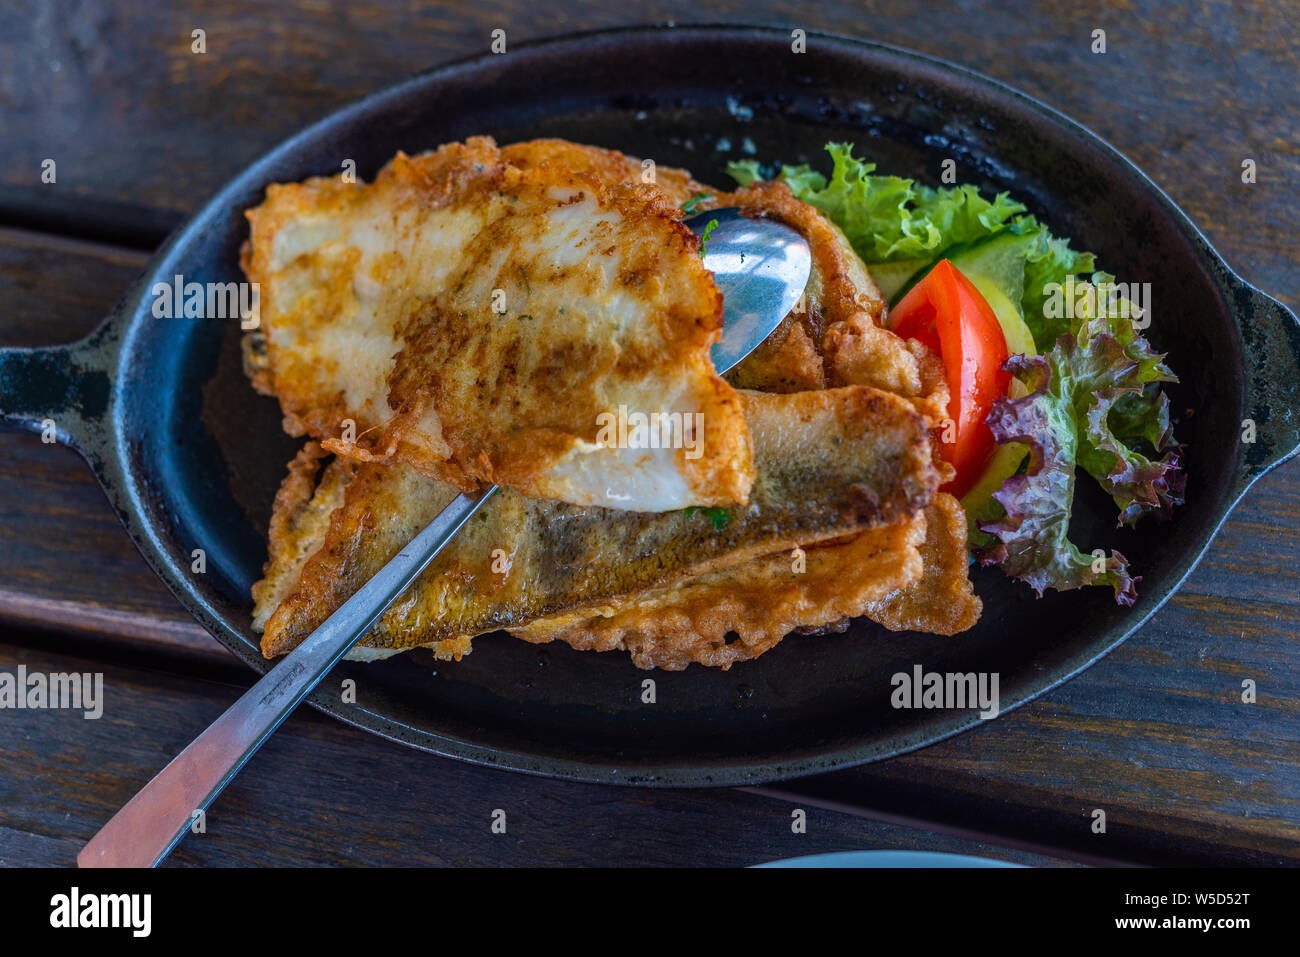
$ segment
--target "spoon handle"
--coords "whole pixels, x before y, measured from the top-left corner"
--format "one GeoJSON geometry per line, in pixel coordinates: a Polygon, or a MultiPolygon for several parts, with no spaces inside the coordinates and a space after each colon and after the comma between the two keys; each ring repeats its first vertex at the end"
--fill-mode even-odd
{"type": "Polygon", "coordinates": [[[139,791],[86,845],[76,858],[80,867],[147,867],[157,865],[180,841],[192,824],[194,812],[205,810],[269,736],[406,589],[498,488],[494,486],[474,496],[458,495],[437,517],[362,587],[139,791]]]}

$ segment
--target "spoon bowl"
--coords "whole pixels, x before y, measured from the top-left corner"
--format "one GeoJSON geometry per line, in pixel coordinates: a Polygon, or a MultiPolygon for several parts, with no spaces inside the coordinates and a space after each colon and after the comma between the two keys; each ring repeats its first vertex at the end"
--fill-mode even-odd
{"type": "Polygon", "coordinates": [[[799,302],[811,271],[810,249],[805,239],[793,229],[771,220],[746,217],[738,208],[730,207],[703,212],[685,220],[685,224],[704,240],[703,260],[724,295],[724,334],[711,350],[715,369],[724,374],[767,338],[799,302]]]}

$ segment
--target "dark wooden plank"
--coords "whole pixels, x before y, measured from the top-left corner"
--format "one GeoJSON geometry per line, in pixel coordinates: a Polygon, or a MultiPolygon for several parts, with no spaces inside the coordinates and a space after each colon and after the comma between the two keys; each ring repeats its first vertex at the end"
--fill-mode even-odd
{"type": "Polygon", "coordinates": [[[136,250],[0,227],[0,345],[32,347],[72,341],[86,335],[101,321],[148,262],[149,254],[136,250]]]}
{"type": "MultiPolygon", "coordinates": [[[[441,759],[390,744],[306,710],[290,718],[207,814],[207,834],[189,836],[170,860],[173,865],[425,865],[744,866],[793,856],[855,849],[907,849],[969,854],[1036,865],[1062,864],[1066,861],[807,806],[807,833],[793,833],[790,806],[729,790],[647,791],[548,781],[441,759]],[[505,811],[506,833],[491,832],[494,810],[505,811]]],[[[144,783],[242,691],[246,684],[188,678],[166,670],[153,672],[0,641],[0,670],[104,672],[104,714],[99,720],[85,720],[78,711],[0,711],[0,865],[70,865],[84,842],[144,783]]]]}
{"type": "Polygon", "coordinates": [[[1010,83],[1083,121],[1130,156],[1184,206],[1243,275],[1292,303],[1300,303],[1300,279],[1291,228],[1300,212],[1300,109],[1296,109],[1300,72],[1300,9],[1293,4],[1233,3],[1228,0],[1089,4],[1050,0],[1027,7],[967,0],[946,4],[943,13],[905,0],[832,0],[795,9],[777,0],[715,3],[667,0],[630,9],[614,5],[561,6],[508,0],[492,5],[468,5],[451,0],[355,4],[286,0],[273,8],[247,0],[213,6],[192,0],[168,4],[80,3],[25,0],[0,11],[0,63],[7,64],[0,125],[6,132],[5,163],[0,166],[0,222],[50,227],[150,245],[250,160],[309,122],[350,100],[430,66],[487,50],[491,29],[504,28],[511,44],[568,31],[644,21],[709,22],[740,20],[858,35],[948,58],[1010,83]],[[1258,184],[1243,186],[1239,172],[1244,157],[1258,162],[1258,184]],[[58,183],[41,184],[41,162],[56,159],[58,183]],[[191,30],[206,30],[207,53],[191,53],[191,30]],[[1107,30],[1107,53],[1091,53],[1093,29],[1107,30]]]}

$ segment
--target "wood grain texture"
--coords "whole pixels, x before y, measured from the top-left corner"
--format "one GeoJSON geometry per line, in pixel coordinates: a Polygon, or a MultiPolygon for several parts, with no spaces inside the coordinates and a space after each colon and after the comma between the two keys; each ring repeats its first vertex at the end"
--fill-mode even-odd
{"type": "MultiPolygon", "coordinates": [[[[818,801],[1060,849],[1065,855],[1152,862],[1300,863],[1300,663],[1300,462],[1266,476],[1236,509],[1196,573],[1140,633],[1078,679],[984,728],[889,762],[782,786],[818,801]],[[1092,809],[1107,810],[1107,835],[1090,833],[1092,809]],[[1239,702],[1244,678],[1258,682],[1257,704],[1239,702]]],[[[515,42],[563,31],[631,22],[632,14],[595,4],[371,5],[295,1],[275,7],[237,2],[208,13],[181,2],[163,11],[126,3],[9,5],[0,19],[0,123],[6,132],[5,164],[0,164],[0,222],[147,247],[247,161],[327,110],[428,65],[480,51],[497,25],[515,42]],[[58,157],[58,183],[40,184],[40,159],[58,157]],[[189,30],[207,29],[208,54],[189,53],[189,30]]],[[[1111,4],[1092,11],[1054,0],[1017,10],[1004,4],[959,2],[942,14],[909,2],[827,3],[791,18],[783,3],[664,3],[641,6],[636,20],[763,22],[857,34],[953,59],[1011,83],[1089,125],[1151,174],[1246,278],[1294,305],[1300,302],[1300,270],[1292,236],[1300,210],[1300,56],[1296,7],[1258,4],[1111,4]],[[1089,52],[1092,29],[1107,29],[1108,54],[1089,52]],[[1257,184],[1239,182],[1244,157],[1260,164],[1257,184]]],[[[63,863],[126,798],[252,681],[199,629],[136,555],[76,454],[25,434],[0,434],[0,641],[0,665],[105,670],[117,704],[99,723],[54,712],[0,715],[0,863],[63,863]]],[[[804,839],[789,834],[787,806],[736,792],[653,793],[539,781],[418,755],[307,713],[294,718],[213,810],[210,837],[185,844],[180,863],[735,863],[858,846],[970,847],[967,843],[825,811],[804,839]],[[488,834],[483,815],[503,803],[525,823],[502,841],[488,834]]],[[[70,340],[89,331],[147,261],[146,252],[10,228],[0,231],[0,344],[36,345],[70,340]]]]}

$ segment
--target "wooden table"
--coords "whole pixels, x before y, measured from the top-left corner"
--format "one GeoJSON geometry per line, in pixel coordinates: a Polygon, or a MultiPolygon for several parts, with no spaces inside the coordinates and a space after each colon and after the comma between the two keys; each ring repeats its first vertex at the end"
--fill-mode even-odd
{"type": "MultiPolygon", "coordinates": [[[[759,791],[647,791],[549,781],[483,769],[402,749],[305,710],[295,715],[210,811],[206,836],[189,838],[171,861],[190,864],[739,864],[832,850],[883,848],[950,850],[1028,862],[1300,863],[1300,529],[1300,461],[1264,478],[1235,512],[1197,572],[1142,632],[1078,679],[981,729],[894,760],[759,791]],[[808,811],[807,834],[792,833],[791,808],[808,811]],[[490,833],[492,811],[507,810],[507,834],[490,833]],[[1242,679],[1257,681],[1258,702],[1240,702],[1242,679]],[[1106,809],[1107,833],[1091,833],[1092,809],[1106,809]]],[[[169,230],[245,163],[326,111],[420,69],[486,49],[491,29],[503,27],[512,42],[634,20],[629,8],[587,3],[318,3],[147,4],[115,0],[99,4],[20,2],[0,11],[0,343],[33,345],[72,340],[96,325],[169,230]],[[207,54],[192,54],[192,30],[205,30],[207,54]],[[43,160],[56,160],[57,183],[41,183],[43,160]]],[[[1062,0],[1011,6],[966,0],[943,12],[908,3],[674,2],[648,5],[638,19],[684,23],[743,20],[856,34],[949,58],[1014,84],[1079,119],[1127,154],[1175,198],[1244,277],[1296,307],[1300,300],[1294,225],[1300,218],[1300,15],[1285,3],[1114,4],[1096,11],[1062,0]],[[1258,183],[1241,184],[1242,159],[1257,161],[1258,183]],[[1107,30],[1107,53],[1091,53],[1092,31],[1107,30]]],[[[113,705],[99,722],[68,712],[0,711],[0,864],[64,864],[129,796],[249,685],[254,677],[190,620],[135,553],[76,454],[25,434],[0,434],[0,668],[104,672],[113,705]]]]}

